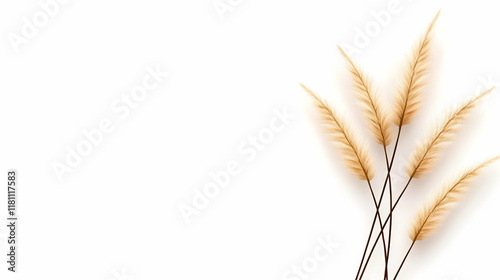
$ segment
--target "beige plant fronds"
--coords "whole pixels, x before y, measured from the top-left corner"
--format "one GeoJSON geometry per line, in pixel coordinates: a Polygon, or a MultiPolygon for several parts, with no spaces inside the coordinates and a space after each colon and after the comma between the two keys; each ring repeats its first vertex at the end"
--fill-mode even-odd
{"type": "Polygon", "coordinates": [[[356,93],[356,96],[363,105],[364,112],[364,116],[368,124],[371,133],[376,139],[378,143],[384,146],[388,146],[393,139],[390,119],[389,115],[383,106],[372,85],[372,82],[344,51],[339,45],[338,47],[339,50],[348,63],[350,72],[353,80],[356,93]]]}
{"type": "Polygon", "coordinates": [[[467,190],[472,179],[477,176],[483,168],[500,159],[500,156],[489,159],[460,174],[457,178],[442,186],[430,200],[419,211],[408,233],[412,242],[393,278],[388,278],[391,273],[391,249],[393,213],[413,179],[420,177],[432,169],[442,149],[451,141],[466,118],[484,96],[492,92],[493,88],[469,99],[447,112],[444,117],[414,149],[406,166],[406,171],[410,177],[394,201],[392,189],[391,174],[395,157],[401,138],[402,127],[410,123],[419,109],[421,96],[425,85],[430,56],[430,48],[433,30],[441,12],[438,12],[414,49],[404,68],[403,77],[396,92],[394,109],[389,113],[380,99],[370,77],[338,46],[341,53],[347,62],[357,99],[362,105],[362,111],[370,132],[379,144],[383,145],[387,169],[387,173],[377,201],[372,183],[375,173],[374,166],[366,148],[347,123],[324,101],[308,88],[301,84],[304,90],[313,98],[327,133],[343,154],[343,158],[349,170],[355,174],[359,179],[367,181],[375,207],[375,213],[358,268],[355,280],[362,280],[379,241],[381,238],[385,259],[384,280],[396,280],[416,241],[425,239],[438,227],[452,206],[458,202],[467,190]],[[382,219],[379,209],[382,204],[387,183],[389,187],[389,213],[382,219]],[[381,227],[373,242],[376,219],[381,227]],[[386,151],[394,138],[395,143],[391,155],[386,151]],[[393,122],[398,128],[395,138],[392,129],[393,122]],[[388,225],[388,233],[387,244],[384,234],[386,225],[388,225]]]}
{"type": "Polygon", "coordinates": [[[442,222],[446,215],[451,209],[463,196],[468,189],[472,179],[477,176],[482,169],[500,158],[499,156],[498,156],[485,161],[478,165],[464,172],[454,180],[440,188],[437,192],[421,209],[416,216],[414,221],[408,233],[412,242],[407,252],[394,276],[393,280],[396,279],[416,242],[416,241],[423,240],[432,234],[442,222]]]}
{"type": "Polygon", "coordinates": [[[339,118],[334,111],[326,102],[322,100],[311,90],[301,84],[303,88],[314,100],[323,121],[324,125],[326,131],[337,146],[342,152],[344,156],[344,160],[348,169],[356,175],[359,179],[364,180],[371,181],[375,174],[374,166],[371,158],[359,139],[344,121],[339,118]]]}
{"type": "Polygon", "coordinates": [[[433,166],[437,158],[439,152],[444,146],[446,144],[452,140],[454,134],[463,122],[466,117],[477,104],[480,99],[491,92],[495,88],[492,88],[469,100],[456,109],[449,112],[446,116],[445,120],[423,141],[417,147],[414,151],[407,167],[407,172],[410,177],[418,178],[429,171],[433,166]]]}
{"type": "Polygon", "coordinates": [[[430,45],[432,37],[432,31],[441,12],[438,12],[429,26],[425,34],[414,49],[407,63],[402,80],[399,85],[395,102],[395,109],[393,117],[393,122],[400,127],[410,123],[420,106],[421,100],[421,95],[426,79],[427,70],[428,66],[430,45]]]}
{"type": "Polygon", "coordinates": [[[487,166],[500,158],[499,156],[498,156],[485,161],[471,169],[462,173],[458,178],[440,188],[427,204],[425,204],[417,214],[409,232],[409,236],[412,241],[420,240],[424,239],[434,232],[453,205],[457,203],[467,190],[470,183],[473,178],[479,175],[480,171],[487,166]]]}

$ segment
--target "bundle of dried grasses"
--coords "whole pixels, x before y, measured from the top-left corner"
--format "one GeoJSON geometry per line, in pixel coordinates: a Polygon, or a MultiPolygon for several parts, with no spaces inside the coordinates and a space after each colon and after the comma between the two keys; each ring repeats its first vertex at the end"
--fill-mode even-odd
{"type": "MultiPolygon", "coordinates": [[[[397,90],[392,112],[388,110],[381,100],[372,81],[366,73],[339,47],[340,52],[348,65],[357,98],[362,107],[363,114],[369,129],[376,142],[382,146],[385,156],[387,170],[384,185],[377,200],[371,184],[375,174],[372,157],[360,138],[345,120],[323,100],[308,88],[301,84],[303,88],[313,99],[323,122],[326,132],[342,153],[347,168],[361,180],[365,180],[368,184],[376,210],[355,280],[361,280],[368,265],[379,240],[382,236],[385,262],[384,279],[389,279],[389,257],[391,250],[393,212],[414,178],[420,178],[431,170],[436,163],[440,151],[452,140],[455,134],[471,111],[477,106],[481,98],[492,92],[492,88],[477,96],[471,98],[447,113],[444,117],[416,147],[409,160],[406,169],[409,178],[396,200],[393,201],[392,181],[390,176],[403,126],[410,124],[418,111],[426,83],[433,29],[441,12],[438,12],[406,62],[403,76],[397,90]],[[387,185],[389,184],[389,212],[383,223],[379,212],[387,185]],[[380,230],[372,245],[371,249],[367,255],[378,218],[380,230]],[[388,154],[387,147],[396,139],[392,154],[388,154]],[[387,241],[384,235],[385,229],[389,222],[389,233],[387,241]],[[397,125],[397,133],[394,137],[393,124],[397,125]]],[[[411,244],[393,279],[396,279],[416,241],[423,240],[436,229],[452,206],[464,195],[472,179],[479,174],[479,171],[500,158],[497,156],[485,161],[462,173],[455,179],[444,185],[419,211],[409,231],[411,244]]]]}

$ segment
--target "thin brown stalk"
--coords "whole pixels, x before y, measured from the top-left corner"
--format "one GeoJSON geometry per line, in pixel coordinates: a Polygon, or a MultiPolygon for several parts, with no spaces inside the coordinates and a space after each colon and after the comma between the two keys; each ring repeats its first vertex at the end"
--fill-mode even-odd
{"type": "MultiPolygon", "coordinates": [[[[373,87],[371,79],[365,74],[343,50],[340,46],[337,47],[348,64],[355,90],[357,99],[359,100],[363,107],[364,116],[369,128],[371,134],[375,137],[376,141],[384,147],[387,170],[389,173],[389,161],[386,148],[391,142],[393,138],[391,124],[389,115],[383,106],[379,97],[373,87]]],[[[385,258],[386,263],[385,268],[385,274],[384,279],[387,279],[388,275],[388,267],[389,251],[390,245],[386,250],[384,247],[385,253],[386,251],[385,258]]],[[[377,210],[380,208],[381,199],[380,198],[378,204],[376,204],[377,210]]],[[[380,196],[382,199],[385,189],[384,187],[380,196]]],[[[372,233],[374,224],[372,223],[372,233]]],[[[391,189],[391,184],[389,180],[390,187],[391,189]]]]}

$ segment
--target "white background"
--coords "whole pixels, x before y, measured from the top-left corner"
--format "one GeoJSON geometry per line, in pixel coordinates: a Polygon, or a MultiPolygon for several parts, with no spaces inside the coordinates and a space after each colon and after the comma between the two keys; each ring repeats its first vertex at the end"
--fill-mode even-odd
{"type": "MultiPolygon", "coordinates": [[[[381,149],[368,134],[353,96],[344,61],[336,49],[337,43],[355,45],[357,30],[364,30],[374,22],[373,12],[386,11],[389,1],[231,1],[232,9],[219,15],[211,1],[75,1],[69,1],[15,51],[8,37],[22,32],[25,17],[32,21],[33,15],[43,10],[38,1],[2,1],[0,5],[0,118],[1,122],[0,169],[6,182],[6,169],[15,168],[19,170],[19,273],[15,274],[6,271],[6,226],[0,227],[1,279],[241,279],[284,279],[285,272],[312,256],[319,239],[329,237],[339,245],[310,275],[308,279],[354,279],[374,210],[366,184],[347,172],[336,149],[325,138],[310,99],[298,86],[301,81],[338,108],[369,145],[372,155],[377,158],[376,192],[380,191],[384,165],[381,149]],[[187,225],[179,209],[180,204],[192,205],[193,193],[212,181],[209,173],[220,171],[233,160],[239,163],[241,172],[187,225]],[[64,163],[68,150],[84,140],[83,131],[97,128],[101,119],[112,118],[115,129],[60,181],[53,169],[54,162],[64,163]],[[110,109],[122,94],[129,95],[147,74],[146,68],[158,66],[171,74],[124,119],[110,109]],[[278,110],[285,109],[295,117],[251,160],[237,148],[267,128],[278,110]]],[[[494,1],[418,1],[402,0],[386,25],[375,31],[353,57],[371,74],[389,105],[406,56],[438,10],[442,9],[432,45],[430,80],[424,94],[422,108],[412,125],[404,128],[395,173],[395,188],[398,193],[406,179],[403,166],[415,145],[448,107],[500,81],[500,48],[498,7],[494,1]]],[[[432,237],[417,244],[398,279],[498,279],[500,188],[499,164],[489,167],[472,185],[471,191],[432,237]]],[[[499,152],[500,92],[496,91],[469,117],[453,144],[445,149],[432,173],[413,182],[396,213],[391,268],[392,274],[410,243],[406,233],[415,211],[426,197],[456,172],[499,152]]],[[[381,251],[377,251],[364,279],[382,279],[381,251]]],[[[0,191],[1,209],[6,209],[6,190],[0,191]]]]}

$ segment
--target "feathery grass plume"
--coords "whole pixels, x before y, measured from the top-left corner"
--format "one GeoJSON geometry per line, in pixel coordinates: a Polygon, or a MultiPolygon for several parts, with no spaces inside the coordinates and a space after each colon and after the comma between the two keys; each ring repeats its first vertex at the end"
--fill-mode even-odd
{"type": "Polygon", "coordinates": [[[393,122],[398,126],[402,126],[410,123],[412,119],[418,110],[421,100],[421,95],[424,84],[425,84],[429,57],[430,43],[432,38],[431,33],[441,12],[439,11],[429,26],[425,34],[414,49],[405,69],[403,79],[400,83],[396,97],[395,104],[395,109],[393,122]]]}
{"type": "Polygon", "coordinates": [[[349,64],[349,70],[352,75],[352,79],[354,83],[357,97],[364,107],[364,116],[369,126],[370,131],[376,139],[378,143],[384,146],[388,146],[391,142],[393,138],[390,119],[380,100],[374,91],[371,80],[363,73],[343,50],[339,45],[338,48],[343,56],[349,64]]]}
{"type": "Polygon", "coordinates": [[[410,177],[418,178],[430,170],[436,161],[439,152],[443,147],[443,146],[452,140],[453,135],[458,129],[463,122],[465,118],[478,103],[479,99],[490,93],[494,88],[488,90],[464,103],[464,104],[456,109],[449,112],[446,116],[445,121],[436,128],[433,133],[422,142],[414,151],[407,167],[407,172],[410,177]]]}
{"type": "Polygon", "coordinates": [[[481,169],[487,166],[500,158],[500,156],[497,156],[486,161],[465,172],[462,174],[452,182],[447,184],[440,189],[438,191],[434,196],[418,213],[409,231],[409,236],[412,241],[423,240],[435,231],[449,210],[457,203],[467,190],[472,179],[478,175],[481,169]]]}
{"type": "Polygon", "coordinates": [[[367,152],[363,147],[358,137],[355,136],[350,128],[344,121],[340,119],[327,103],[322,100],[312,91],[303,85],[301,84],[304,90],[315,100],[315,104],[324,122],[326,131],[344,155],[344,160],[349,170],[359,177],[359,179],[364,180],[371,181],[375,174],[374,166],[372,161],[367,152]]]}

